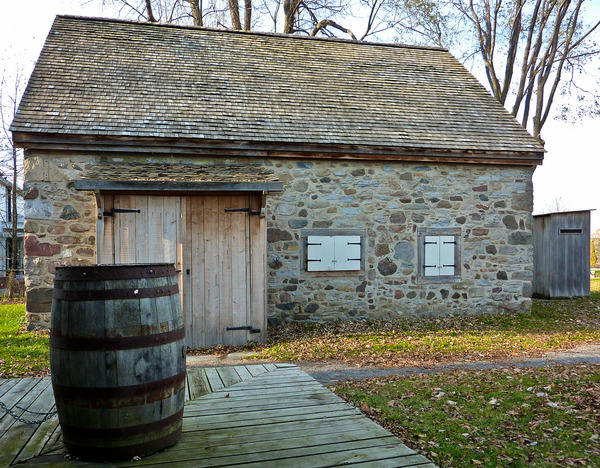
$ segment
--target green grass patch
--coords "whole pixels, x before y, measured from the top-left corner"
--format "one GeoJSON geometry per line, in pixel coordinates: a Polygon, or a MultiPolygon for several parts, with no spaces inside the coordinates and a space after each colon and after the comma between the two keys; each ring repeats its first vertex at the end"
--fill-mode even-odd
{"type": "Polygon", "coordinates": [[[334,359],[352,362],[359,365],[424,365],[461,360],[503,359],[522,356],[539,356],[548,351],[566,349],[580,345],[600,342],[600,293],[594,293],[591,297],[568,300],[534,301],[531,314],[506,314],[459,317],[406,319],[394,321],[374,321],[334,322],[318,324],[288,324],[270,329],[269,342],[265,345],[256,345],[252,348],[257,352],[257,357],[289,361],[310,360],[314,361],[334,359]]]}
{"type": "Polygon", "coordinates": [[[593,293],[600,293],[600,278],[594,278],[590,280],[590,291],[593,293]]]}
{"type": "Polygon", "coordinates": [[[394,433],[414,449],[419,451],[440,466],[505,466],[526,467],[600,466],[600,365],[578,365],[524,370],[511,368],[477,371],[462,371],[440,374],[425,374],[406,377],[393,377],[351,382],[338,385],[333,390],[394,433]]]}
{"type": "Polygon", "coordinates": [[[0,378],[28,376],[33,375],[43,375],[48,373],[49,365],[49,342],[47,333],[35,332],[27,332],[24,327],[25,315],[25,304],[0,304],[0,378]]]}

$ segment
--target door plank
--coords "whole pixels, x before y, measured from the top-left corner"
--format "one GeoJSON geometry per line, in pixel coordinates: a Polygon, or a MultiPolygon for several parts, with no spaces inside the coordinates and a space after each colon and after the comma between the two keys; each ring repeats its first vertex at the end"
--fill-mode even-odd
{"type": "Polygon", "coordinates": [[[152,260],[150,258],[149,240],[150,220],[149,211],[151,207],[150,199],[152,197],[140,195],[132,196],[132,209],[140,210],[140,213],[124,213],[116,216],[127,218],[128,222],[135,224],[135,237],[132,241],[131,247],[135,250],[135,263],[148,263],[152,260]]]}
{"type": "Polygon", "coordinates": [[[219,198],[214,196],[207,196],[204,200],[204,231],[205,267],[204,272],[205,320],[205,330],[206,346],[218,343],[223,343],[223,337],[221,332],[220,309],[221,302],[219,297],[220,287],[220,268],[222,261],[220,256],[219,241],[219,198]]]}
{"type": "MultiPolygon", "coordinates": [[[[260,334],[254,335],[252,339],[263,342],[267,340],[267,324],[266,320],[267,302],[267,298],[266,294],[267,288],[266,278],[267,273],[266,256],[266,218],[261,216],[251,216],[249,221],[250,223],[250,232],[249,247],[251,256],[250,261],[250,266],[251,270],[249,287],[251,295],[250,316],[249,324],[256,329],[261,329],[260,334]]],[[[260,211],[261,207],[261,202],[260,195],[252,195],[250,198],[252,211],[260,211]]]]}
{"type": "MultiPolygon", "coordinates": [[[[249,231],[248,220],[250,216],[245,212],[232,212],[230,217],[231,223],[231,229],[229,233],[231,245],[231,267],[232,286],[231,290],[232,312],[232,327],[242,327],[250,325],[248,318],[248,304],[247,297],[249,283],[248,285],[247,253],[247,243],[249,231]]],[[[250,335],[249,331],[243,330],[232,331],[232,344],[237,345],[244,345],[248,340],[250,335]]],[[[232,196],[230,206],[234,209],[239,209],[248,208],[248,196],[232,196]]],[[[228,235],[224,231],[223,235],[228,235]]]]}
{"type": "Polygon", "coordinates": [[[226,209],[232,209],[231,196],[218,196],[219,204],[218,218],[219,232],[218,230],[220,263],[219,274],[219,286],[218,290],[220,306],[220,322],[222,343],[226,345],[233,345],[233,332],[225,330],[233,325],[232,271],[232,218],[239,213],[225,212],[226,209]]]}
{"type": "Polygon", "coordinates": [[[181,233],[182,242],[180,246],[181,252],[181,277],[180,281],[181,289],[180,293],[184,320],[184,326],[186,333],[186,346],[194,348],[197,341],[195,334],[193,306],[193,301],[194,289],[192,280],[193,276],[193,264],[194,238],[192,226],[193,218],[193,196],[182,197],[181,204],[181,233]]]}
{"type": "Polygon", "coordinates": [[[188,214],[191,224],[191,236],[192,240],[191,249],[191,269],[190,273],[191,277],[192,289],[191,308],[190,313],[193,327],[191,345],[193,347],[205,347],[208,339],[207,330],[210,322],[207,319],[207,309],[205,301],[205,285],[206,273],[205,258],[206,252],[205,248],[206,244],[205,231],[205,197],[195,196],[190,198],[190,208],[191,216],[188,214]]]}

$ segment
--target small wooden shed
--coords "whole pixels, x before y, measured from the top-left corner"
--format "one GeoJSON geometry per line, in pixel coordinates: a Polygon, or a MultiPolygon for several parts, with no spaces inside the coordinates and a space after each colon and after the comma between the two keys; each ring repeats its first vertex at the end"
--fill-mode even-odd
{"type": "Polygon", "coordinates": [[[590,292],[590,218],[591,210],[550,213],[534,216],[534,270],[533,293],[534,297],[549,298],[588,296],[590,292]]]}

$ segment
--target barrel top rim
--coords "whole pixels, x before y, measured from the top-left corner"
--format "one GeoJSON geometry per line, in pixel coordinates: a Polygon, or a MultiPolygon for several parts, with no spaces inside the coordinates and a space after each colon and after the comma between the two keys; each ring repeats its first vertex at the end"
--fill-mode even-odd
{"type": "Polygon", "coordinates": [[[154,278],[169,276],[173,276],[177,274],[174,263],[137,263],[133,264],[104,264],[61,266],[56,268],[55,281],[105,281],[131,279],[154,278]]]}
{"type": "Polygon", "coordinates": [[[174,263],[164,262],[162,263],[133,263],[127,264],[123,263],[115,264],[104,264],[82,265],[69,265],[55,266],[56,270],[69,269],[108,269],[118,267],[133,267],[172,266],[174,267],[174,263]]]}

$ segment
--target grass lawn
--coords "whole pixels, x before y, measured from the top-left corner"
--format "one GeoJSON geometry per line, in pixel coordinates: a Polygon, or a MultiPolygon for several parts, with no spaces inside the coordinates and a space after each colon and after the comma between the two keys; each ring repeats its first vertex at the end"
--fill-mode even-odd
{"type": "Polygon", "coordinates": [[[594,278],[590,280],[590,289],[593,293],[594,292],[600,293],[600,278],[594,278]]]}
{"type": "MultiPolygon", "coordinates": [[[[291,324],[269,329],[270,338],[266,345],[252,344],[237,348],[222,347],[193,350],[191,354],[223,353],[235,350],[254,350],[257,357],[277,360],[294,361],[308,360],[321,361],[332,359],[340,360],[352,365],[403,366],[426,366],[444,362],[504,359],[521,356],[538,356],[550,350],[568,349],[585,343],[600,343],[600,293],[593,293],[592,297],[572,300],[535,301],[531,315],[509,314],[431,319],[409,319],[392,322],[340,322],[317,324],[291,324]]],[[[0,309],[0,377],[10,377],[47,374],[49,365],[48,334],[26,332],[23,326],[25,312],[23,304],[1,304],[0,309]]]]}
{"type": "Polygon", "coordinates": [[[338,384],[333,390],[401,438],[405,443],[429,458],[440,466],[504,466],[527,467],[600,466],[600,365],[574,365],[537,369],[525,369],[508,368],[482,371],[469,371],[384,378],[338,384]]]}
{"type": "Polygon", "coordinates": [[[49,366],[49,346],[47,333],[26,332],[23,325],[25,320],[25,304],[0,304],[0,378],[47,374],[49,366]]]}
{"type": "MultiPolygon", "coordinates": [[[[507,314],[429,319],[409,319],[392,322],[372,322],[366,321],[311,324],[290,324],[270,329],[270,338],[266,345],[246,346],[255,350],[258,357],[290,361],[310,360],[315,361],[334,359],[361,366],[368,365],[386,366],[407,365],[425,366],[442,362],[504,359],[521,356],[539,356],[550,350],[566,349],[588,343],[600,343],[600,293],[594,293],[592,297],[570,300],[534,301],[531,314],[507,314]]],[[[232,348],[199,350],[200,353],[226,352],[232,348]]]]}

